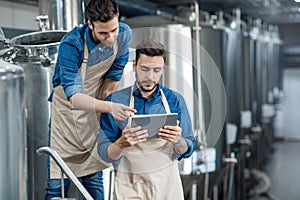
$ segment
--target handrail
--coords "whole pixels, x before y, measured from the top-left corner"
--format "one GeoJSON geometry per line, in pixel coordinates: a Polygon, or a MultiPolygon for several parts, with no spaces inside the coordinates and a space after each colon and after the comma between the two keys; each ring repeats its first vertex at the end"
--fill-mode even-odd
{"type": "Polygon", "coordinates": [[[93,200],[93,199],[86,189],[85,189],[81,183],[71,170],[62,159],[56,151],[49,147],[40,147],[40,148],[36,150],[37,154],[40,156],[46,153],[52,157],[58,166],[59,166],[63,173],[67,174],[66,175],[72,182],[84,197],[87,200],[93,200]]]}

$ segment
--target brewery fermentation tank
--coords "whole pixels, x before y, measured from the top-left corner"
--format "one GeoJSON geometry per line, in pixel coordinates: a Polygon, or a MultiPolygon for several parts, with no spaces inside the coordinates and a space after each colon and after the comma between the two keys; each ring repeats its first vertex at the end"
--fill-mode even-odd
{"type": "Polygon", "coordinates": [[[43,199],[45,191],[46,185],[47,174],[46,157],[39,157],[35,151],[40,147],[48,145],[48,127],[50,115],[50,104],[47,100],[52,90],[51,78],[52,78],[58,50],[58,46],[61,39],[66,33],[65,31],[46,31],[42,32],[36,32],[19,36],[10,40],[10,44],[13,48],[3,55],[4,60],[15,64],[23,68],[25,73],[25,78],[26,84],[25,88],[27,115],[27,130],[28,152],[28,191],[29,199],[43,199]]]}
{"type": "MultiPolygon", "coordinates": [[[[134,49],[139,42],[146,39],[155,39],[164,45],[167,53],[166,61],[164,70],[161,81],[162,85],[171,89],[181,94],[184,98],[186,102],[195,132],[199,129],[199,118],[197,114],[195,103],[199,101],[197,93],[194,89],[194,71],[196,70],[193,64],[193,46],[192,31],[191,27],[173,21],[166,16],[140,16],[136,17],[130,18],[125,21],[132,29],[133,34],[131,46],[134,49]]],[[[180,174],[192,174],[192,163],[191,158],[183,160],[179,163],[180,174]]]]}
{"type": "MultiPolygon", "coordinates": [[[[165,70],[161,82],[163,85],[178,92],[183,95],[185,99],[188,103],[187,104],[191,119],[194,119],[194,103],[190,101],[195,98],[195,95],[193,87],[193,73],[192,48],[191,27],[171,21],[169,18],[160,16],[139,16],[137,17],[130,18],[125,21],[132,29],[133,35],[132,39],[131,46],[134,49],[139,42],[146,39],[154,39],[162,43],[165,47],[167,53],[167,57],[165,65],[165,70]]],[[[195,122],[195,128],[197,125],[195,122]]]]}
{"type": "Polygon", "coordinates": [[[26,134],[25,111],[24,79],[24,72],[22,68],[0,60],[0,111],[1,109],[0,118],[0,156],[1,160],[0,165],[0,199],[22,200],[27,199],[27,174],[26,151],[26,134]]]}
{"type": "Polygon", "coordinates": [[[255,41],[254,39],[247,31],[243,32],[242,43],[242,58],[243,56],[242,65],[242,77],[243,96],[241,104],[242,110],[249,113],[248,117],[244,118],[241,115],[241,127],[246,129],[251,128],[252,124],[254,124],[252,119],[253,109],[253,105],[252,103],[254,100],[255,81],[254,76],[254,53],[255,53],[254,49],[255,41]]]}
{"type": "Polygon", "coordinates": [[[76,26],[77,26],[84,23],[84,19],[85,19],[84,15],[85,1],[83,0],[39,0],[39,13],[42,17],[47,16],[48,20],[48,29],[53,30],[70,30],[76,26]]]}
{"type": "MultiPolygon", "coordinates": [[[[208,90],[206,86],[215,84],[215,75],[207,76],[205,77],[205,81],[202,85],[203,107],[204,112],[205,126],[208,127],[215,122],[211,122],[212,107],[218,105],[219,109],[218,112],[220,116],[226,114],[224,127],[218,132],[210,132],[206,137],[208,147],[215,147],[217,152],[217,160],[221,161],[222,157],[226,156],[226,144],[233,144],[238,135],[238,129],[240,125],[240,118],[242,94],[242,79],[241,46],[241,36],[239,32],[222,25],[211,24],[210,22],[200,22],[201,29],[200,30],[201,58],[201,72],[206,74],[213,66],[208,64],[207,60],[212,59],[219,72],[226,92],[226,96],[221,95],[222,91],[213,90],[213,92],[208,90]],[[215,92],[218,92],[218,96],[214,98],[210,96],[215,92]],[[215,105],[211,105],[214,100],[215,105]]],[[[217,168],[221,169],[222,162],[217,162],[217,168]]],[[[220,118],[214,120],[223,121],[224,123],[224,119],[220,118]]]]}
{"type": "MultiPolygon", "coordinates": [[[[134,47],[138,41],[148,38],[153,38],[158,40],[165,45],[168,53],[166,64],[168,70],[164,72],[162,83],[166,86],[182,94],[188,103],[189,110],[194,124],[194,129],[200,143],[207,143],[207,147],[217,149],[217,159],[221,160],[225,149],[224,144],[225,141],[223,129],[225,113],[225,95],[224,86],[220,74],[223,70],[223,48],[222,44],[223,40],[223,30],[217,30],[210,27],[201,26],[200,33],[200,41],[196,41],[196,33],[190,23],[181,23],[165,16],[139,16],[141,17],[128,18],[125,22],[133,28],[133,36],[132,47],[134,47]],[[195,58],[200,57],[200,66],[197,66],[195,58]],[[205,126],[205,136],[199,131],[205,126]],[[198,88],[198,82],[200,78],[202,87],[198,88]],[[197,46],[201,46],[199,52],[195,51],[197,46]],[[191,99],[194,99],[193,103],[189,103],[191,99]],[[204,116],[198,114],[204,112],[204,116]]],[[[221,162],[217,162],[217,166],[221,165],[221,162]]],[[[195,166],[195,170],[199,169],[195,166]]]]}

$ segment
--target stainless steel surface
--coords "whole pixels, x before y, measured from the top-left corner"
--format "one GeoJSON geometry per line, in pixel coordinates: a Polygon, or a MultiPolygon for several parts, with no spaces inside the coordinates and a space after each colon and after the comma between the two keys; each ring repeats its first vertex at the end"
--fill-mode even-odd
{"type": "Polygon", "coordinates": [[[162,83],[167,86],[182,94],[186,100],[194,123],[194,127],[196,131],[200,131],[200,127],[208,127],[204,131],[204,135],[199,142],[205,143],[209,147],[213,147],[217,146],[218,150],[218,160],[221,160],[224,150],[225,136],[223,131],[226,103],[224,87],[218,67],[222,68],[223,57],[222,40],[222,31],[220,31],[219,39],[211,32],[206,31],[203,26],[199,32],[200,38],[200,55],[196,53],[195,48],[198,44],[195,40],[194,26],[181,24],[168,18],[160,16],[142,16],[138,17],[130,18],[124,22],[129,24],[133,29],[133,36],[132,47],[134,48],[137,42],[143,39],[150,38],[154,38],[160,41],[165,45],[168,52],[167,63],[167,70],[163,76],[162,83]],[[203,102],[204,118],[205,124],[201,123],[198,114],[202,104],[203,102]],[[202,92],[198,90],[197,83],[194,82],[199,79],[203,79],[200,85],[204,85],[201,89],[205,88],[206,92],[202,92]],[[195,59],[200,57],[200,63],[201,69],[195,65],[195,59]],[[194,104],[188,102],[193,98],[195,99],[194,104]],[[158,20],[160,23],[159,27],[157,24],[158,20]],[[201,99],[197,97],[201,94],[201,99]],[[210,53],[215,55],[208,55],[210,53]]]}
{"type": "Polygon", "coordinates": [[[253,112],[253,119],[254,123],[253,125],[255,126],[261,122],[261,117],[262,97],[262,74],[261,70],[262,66],[262,57],[261,59],[262,51],[262,41],[257,38],[255,41],[255,58],[254,77],[255,81],[254,82],[255,85],[254,90],[254,101],[252,102],[253,112]]]}
{"type": "Polygon", "coordinates": [[[49,147],[42,147],[36,150],[36,151],[40,156],[46,153],[47,154],[51,156],[64,173],[76,187],[80,192],[86,200],[93,200],[93,199],[88,192],[83,186],[74,174],[62,159],[56,151],[49,147]]]}
{"type": "Polygon", "coordinates": [[[24,72],[22,68],[5,62],[0,59],[0,138],[1,136],[0,145],[0,156],[1,160],[0,165],[0,199],[27,200],[27,176],[26,133],[25,110],[24,80],[24,72]]]}
{"type": "MultiPolygon", "coordinates": [[[[216,68],[221,76],[224,69],[224,54],[223,37],[224,31],[222,28],[218,28],[208,25],[200,24],[201,28],[200,32],[201,56],[200,60],[201,62],[201,73],[208,74],[204,76],[201,90],[202,91],[205,127],[207,127],[206,132],[210,132],[206,136],[206,146],[212,148],[216,148],[216,154],[217,160],[222,160],[223,155],[226,153],[225,144],[226,142],[225,131],[223,128],[224,123],[218,131],[216,128],[214,131],[207,131],[211,126],[215,126],[216,122],[223,123],[226,111],[226,100],[222,90],[218,87],[214,87],[217,83],[216,82],[221,81],[217,84],[225,84],[224,83],[221,77],[220,80],[216,79],[216,73],[210,74],[209,72],[212,68],[216,68]],[[218,107],[218,116],[213,117],[213,107],[218,107]],[[208,87],[213,87],[213,90],[208,87]]],[[[221,165],[221,162],[217,162],[217,169],[220,169],[221,165]]]]}
{"type": "Polygon", "coordinates": [[[224,57],[225,55],[223,75],[226,90],[227,102],[227,116],[226,123],[232,123],[239,126],[240,122],[241,101],[242,99],[242,90],[241,85],[242,87],[241,60],[242,57],[241,52],[241,34],[239,31],[228,29],[230,28],[225,28],[223,36],[224,38],[224,57]]]}
{"type": "MultiPolygon", "coordinates": [[[[299,8],[299,4],[293,0],[288,1],[286,0],[221,0],[198,0],[200,7],[208,11],[216,11],[223,10],[228,13],[231,13],[232,10],[236,8],[240,8],[242,12],[244,18],[260,18],[264,21],[268,23],[277,24],[282,23],[280,24],[298,23],[300,19],[299,8]]],[[[116,0],[120,8],[121,16],[133,17],[134,16],[148,14],[155,14],[157,5],[163,3],[170,2],[166,0],[131,0],[129,4],[127,0],[116,0]]],[[[4,0],[6,1],[30,4],[33,5],[38,5],[40,0],[4,0]]],[[[172,2],[181,1],[183,0],[173,0],[172,2]]]]}
{"type": "MultiPolygon", "coordinates": [[[[201,9],[212,11],[224,10],[227,13],[231,13],[234,8],[240,8],[244,17],[260,18],[264,21],[270,23],[278,24],[279,23],[298,23],[300,19],[299,8],[299,4],[293,0],[288,1],[286,0],[226,0],[198,0],[201,9]]],[[[150,2],[159,4],[167,2],[167,0],[149,0],[150,2]]],[[[183,0],[175,0],[171,2],[181,1],[183,0]]]]}
{"type": "Polygon", "coordinates": [[[59,43],[61,39],[67,32],[65,31],[42,31],[40,32],[36,32],[25,34],[15,37],[10,40],[10,45],[14,47],[15,47],[17,59],[18,61],[18,58],[23,60],[24,61],[40,61],[44,59],[48,59],[53,62],[55,62],[57,57],[58,47],[59,43]]]}
{"type": "Polygon", "coordinates": [[[28,191],[29,199],[44,199],[47,176],[46,157],[38,157],[35,152],[37,148],[48,145],[48,127],[50,116],[50,104],[47,100],[52,90],[51,80],[53,73],[56,60],[59,42],[66,32],[64,31],[49,31],[47,32],[38,32],[22,35],[12,39],[11,44],[13,48],[13,53],[9,52],[3,55],[3,59],[14,63],[23,68],[25,73],[26,81],[25,93],[26,93],[27,123],[28,156],[28,191]]]}
{"type": "Polygon", "coordinates": [[[242,66],[243,74],[243,90],[242,109],[245,110],[250,110],[251,112],[251,103],[253,98],[251,92],[251,87],[253,87],[253,81],[254,55],[254,41],[252,37],[247,33],[245,33],[242,38],[242,52],[243,62],[242,66]]]}
{"type": "MultiPolygon", "coordinates": [[[[167,87],[173,89],[183,95],[186,101],[190,101],[195,98],[195,93],[193,89],[193,73],[192,52],[192,48],[193,40],[191,37],[191,27],[176,23],[171,21],[170,19],[159,16],[139,16],[141,17],[131,18],[124,22],[128,24],[132,27],[133,31],[133,38],[130,46],[134,49],[138,42],[144,39],[156,39],[164,45],[167,52],[166,66],[161,82],[167,87]],[[160,23],[159,27],[157,24],[158,20],[160,23]]],[[[188,108],[192,119],[194,119],[194,108],[193,103],[188,103],[188,108]]]]}
{"type": "Polygon", "coordinates": [[[280,63],[281,61],[281,57],[282,41],[280,40],[278,35],[270,33],[270,37],[269,46],[268,45],[269,50],[268,75],[268,89],[270,95],[272,95],[268,97],[268,102],[273,104],[277,104],[279,102],[280,96],[279,92],[282,88],[281,82],[281,78],[282,71],[280,63]]]}
{"type": "Polygon", "coordinates": [[[49,29],[52,30],[70,30],[74,27],[83,24],[85,20],[84,12],[85,6],[85,1],[83,0],[39,0],[39,14],[42,15],[47,15],[49,19],[49,29]]]}
{"type": "MultiPolygon", "coordinates": [[[[187,104],[191,119],[195,132],[200,132],[199,121],[200,121],[197,109],[199,105],[194,105],[199,102],[198,93],[194,88],[195,81],[193,76],[195,72],[199,71],[193,62],[193,47],[196,46],[192,36],[192,28],[189,26],[174,22],[169,18],[158,16],[139,16],[141,17],[130,18],[124,22],[128,24],[133,28],[133,38],[130,46],[134,49],[140,41],[146,39],[155,39],[164,45],[167,53],[167,57],[165,65],[165,70],[162,77],[161,82],[163,85],[181,94],[184,98],[187,104]],[[159,27],[157,24],[158,20],[160,23],[159,27]]],[[[183,174],[190,174],[192,171],[192,163],[190,159],[186,159],[179,163],[180,172],[183,174]]]]}

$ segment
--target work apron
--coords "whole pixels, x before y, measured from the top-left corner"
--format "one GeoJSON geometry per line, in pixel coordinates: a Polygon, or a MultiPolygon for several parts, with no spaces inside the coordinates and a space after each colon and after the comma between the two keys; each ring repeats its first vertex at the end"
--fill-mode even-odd
{"type": "MultiPolygon", "coordinates": [[[[94,173],[111,166],[100,158],[97,151],[98,136],[100,127],[98,118],[101,114],[94,111],[89,111],[72,109],[72,103],[67,99],[62,86],[60,85],[55,87],[52,101],[51,128],[50,146],[59,153],[59,154],[77,177],[81,177],[94,173]]],[[[118,47],[116,42],[113,48],[114,50],[112,55],[105,60],[92,66],[88,66],[87,63],[89,54],[86,42],[84,42],[84,59],[80,69],[80,74],[84,91],[85,94],[95,98],[100,99],[101,92],[104,76],[111,66],[116,56],[118,47]]],[[[61,178],[61,170],[51,157],[50,162],[50,178],[61,178]]]]}
{"type": "MultiPolygon", "coordinates": [[[[174,152],[172,143],[159,138],[154,138],[138,144],[133,147],[128,148],[123,155],[120,162],[115,171],[115,184],[114,197],[118,200],[160,200],[183,200],[184,198],[182,185],[178,167],[177,159],[173,155],[174,152]]],[[[161,98],[167,113],[170,113],[170,108],[163,92],[161,89],[161,98]]],[[[130,107],[134,107],[134,98],[132,94],[130,101],[130,107]]]]}

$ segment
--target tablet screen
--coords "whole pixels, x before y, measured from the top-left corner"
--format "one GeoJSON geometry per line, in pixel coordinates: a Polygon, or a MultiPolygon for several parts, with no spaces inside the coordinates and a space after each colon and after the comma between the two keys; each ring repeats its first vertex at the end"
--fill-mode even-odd
{"type": "Polygon", "coordinates": [[[143,130],[144,129],[147,129],[148,131],[148,138],[158,138],[158,136],[157,134],[160,128],[164,127],[166,125],[176,125],[178,114],[176,113],[172,113],[168,114],[155,114],[139,115],[135,115],[132,117],[132,121],[131,126],[133,127],[137,126],[141,126],[143,130]]]}

